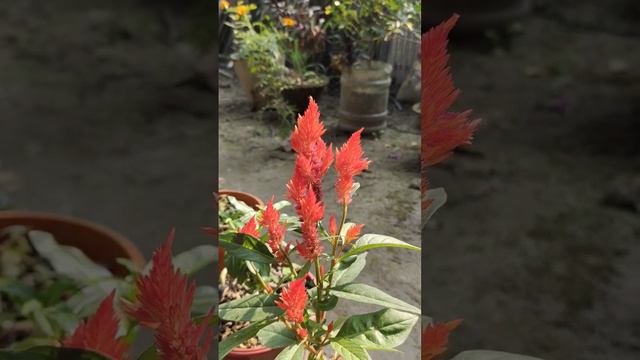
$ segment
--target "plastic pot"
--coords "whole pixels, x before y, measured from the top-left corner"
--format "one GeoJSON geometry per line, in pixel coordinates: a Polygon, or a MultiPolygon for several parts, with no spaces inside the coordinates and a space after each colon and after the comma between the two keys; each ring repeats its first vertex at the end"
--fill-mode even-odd
{"type": "Polygon", "coordinates": [[[526,15],[531,10],[531,4],[530,0],[488,0],[484,1],[468,0],[431,0],[426,2],[422,9],[423,17],[423,24],[430,27],[443,21],[450,17],[453,13],[457,13],[461,15],[459,23],[456,26],[456,30],[463,31],[474,31],[498,27],[502,27],[526,15]]]}
{"type": "Polygon", "coordinates": [[[371,61],[357,63],[343,71],[340,81],[341,83],[338,127],[343,130],[354,131],[364,127],[366,131],[373,131],[385,128],[388,112],[389,89],[391,82],[392,65],[383,62],[371,61]]]}
{"type": "Polygon", "coordinates": [[[22,225],[37,230],[45,231],[51,233],[57,242],[61,244],[75,247],[81,250],[93,261],[104,266],[116,276],[124,277],[130,272],[116,261],[117,258],[125,258],[130,260],[141,269],[145,266],[145,259],[136,246],[122,235],[108,228],[90,221],[73,217],[49,213],[25,211],[2,211],[0,215],[0,228],[16,225],[22,225]]]}

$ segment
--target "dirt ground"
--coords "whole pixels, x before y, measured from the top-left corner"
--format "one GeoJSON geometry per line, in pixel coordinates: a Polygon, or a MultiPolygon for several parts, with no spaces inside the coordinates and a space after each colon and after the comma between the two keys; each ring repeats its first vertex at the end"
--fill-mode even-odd
{"type": "MultiPolygon", "coordinates": [[[[25,209],[56,212],[90,219],[119,231],[137,244],[147,258],[164,240],[171,226],[177,228],[176,252],[211,241],[201,230],[202,226],[215,222],[212,193],[216,189],[217,167],[215,136],[217,124],[214,120],[216,107],[215,64],[189,32],[194,19],[185,8],[171,6],[170,2],[101,0],[11,1],[1,0],[0,5],[0,192],[0,209],[25,209]]],[[[214,282],[213,272],[199,277],[200,284],[214,282]]]]}
{"type": "MultiPolygon", "coordinates": [[[[363,138],[363,147],[366,155],[372,162],[369,168],[360,178],[361,187],[358,191],[349,210],[349,221],[366,224],[363,233],[375,233],[389,235],[416,245],[420,245],[419,228],[420,219],[419,198],[419,137],[418,116],[409,109],[391,114],[389,128],[375,138],[370,136],[363,138]]],[[[295,154],[288,151],[285,145],[286,141],[276,135],[281,132],[279,124],[261,120],[259,114],[250,112],[250,107],[236,80],[220,77],[219,155],[219,172],[223,180],[221,188],[239,189],[255,194],[265,200],[273,195],[284,200],[286,193],[286,183],[292,175],[295,154]]],[[[368,253],[367,266],[358,280],[376,286],[397,297],[415,305],[420,304],[420,254],[406,250],[383,249],[368,253]]],[[[325,94],[318,100],[322,118],[329,130],[324,140],[340,146],[349,135],[335,130],[338,99],[334,94],[325,94]]],[[[371,356],[377,360],[396,359],[400,356],[407,359],[418,359],[420,349],[419,326],[416,327],[406,343],[400,349],[404,354],[376,352],[371,356]]],[[[334,179],[335,170],[331,170],[323,185],[326,195],[327,215],[331,210],[339,214],[338,206],[335,202],[334,179]]],[[[376,310],[360,304],[342,301],[337,310],[339,315],[362,313],[376,310]]],[[[288,211],[291,215],[295,211],[289,207],[288,211]]]]}
{"type": "Polygon", "coordinates": [[[473,108],[475,116],[484,119],[472,147],[430,172],[433,185],[446,187],[450,201],[438,212],[423,235],[423,311],[441,321],[463,317],[465,321],[451,338],[451,355],[466,349],[485,348],[523,353],[551,360],[630,360],[640,358],[640,121],[640,32],[628,13],[620,12],[621,8],[597,7],[603,2],[566,0],[539,4],[534,14],[519,24],[519,31],[506,42],[493,42],[457,36],[452,41],[452,62],[456,84],[464,91],[458,109],[473,108]]]}

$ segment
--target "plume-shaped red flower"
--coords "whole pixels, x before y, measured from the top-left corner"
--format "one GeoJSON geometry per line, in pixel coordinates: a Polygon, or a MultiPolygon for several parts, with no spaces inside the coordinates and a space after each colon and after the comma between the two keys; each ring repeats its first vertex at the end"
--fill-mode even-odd
{"type": "Polygon", "coordinates": [[[446,351],[447,347],[449,334],[463,322],[459,319],[444,323],[438,323],[430,324],[424,329],[422,333],[421,356],[421,360],[431,360],[446,351]]]}
{"type": "Polygon", "coordinates": [[[274,197],[272,197],[267,204],[262,216],[261,223],[267,230],[269,234],[269,238],[267,244],[277,259],[282,259],[283,255],[281,249],[282,242],[285,234],[286,228],[284,224],[280,224],[280,213],[273,206],[274,197]]]}
{"type": "Polygon", "coordinates": [[[345,144],[337,150],[335,166],[337,173],[336,190],[339,204],[349,204],[351,201],[351,193],[353,185],[353,178],[369,167],[369,160],[363,157],[364,153],[361,146],[360,141],[361,134],[364,129],[362,128],[351,135],[345,144]]]}
{"type": "Polygon", "coordinates": [[[299,214],[302,224],[301,223],[302,238],[303,242],[297,244],[297,249],[300,255],[309,261],[313,261],[322,253],[323,249],[318,236],[318,229],[317,231],[318,222],[324,217],[324,207],[322,203],[316,199],[315,193],[311,188],[310,184],[305,197],[301,202],[299,214]]]}
{"type": "Polygon", "coordinates": [[[329,235],[332,236],[332,237],[337,235],[337,226],[334,213],[332,213],[329,220],[329,235]]]}
{"type": "Polygon", "coordinates": [[[213,337],[213,331],[207,329],[212,313],[199,325],[194,324],[190,315],[191,306],[193,302],[195,287],[194,283],[188,283],[188,278],[173,267],[171,251],[176,232],[172,230],[164,244],[154,253],[152,261],[153,265],[148,275],[139,277],[136,283],[137,289],[137,298],[135,304],[125,304],[125,311],[143,326],[153,329],[159,353],[163,360],[205,360],[213,337]],[[200,340],[204,334],[204,341],[200,345],[200,340]]]}
{"type": "Polygon", "coordinates": [[[118,331],[119,321],[114,311],[113,302],[116,291],[112,291],[100,304],[95,314],[90,317],[87,321],[80,324],[71,336],[67,337],[63,342],[63,346],[67,348],[75,348],[93,351],[114,360],[125,360],[130,358],[127,354],[128,346],[123,339],[116,337],[118,331]]]}
{"type": "Polygon", "coordinates": [[[239,233],[246,234],[252,236],[256,238],[260,238],[260,236],[255,218],[256,217],[252,217],[239,231],[239,233]]]}
{"type": "MultiPolygon", "coordinates": [[[[300,174],[308,184],[311,184],[317,198],[321,200],[323,197],[321,185],[322,178],[329,168],[333,160],[333,153],[331,145],[327,146],[321,137],[326,131],[320,119],[320,115],[317,105],[311,96],[308,107],[303,115],[298,117],[297,123],[291,136],[291,145],[293,150],[298,154],[298,158],[303,157],[308,163],[304,169],[300,174]]],[[[296,164],[296,170],[299,170],[296,164]]]]}
{"type": "Polygon", "coordinates": [[[287,286],[282,288],[281,294],[279,299],[275,301],[276,305],[285,311],[285,315],[286,319],[296,324],[303,322],[304,318],[304,311],[306,303],[308,299],[308,295],[306,291],[305,284],[306,277],[302,277],[287,284],[287,286]]]}
{"type": "Polygon", "coordinates": [[[364,226],[364,224],[356,224],[358,225],[354,225],[347,230],[344,241],[345,245],[348,244],[359,237],[362,229],[364,226]]]}
{"type": "MultiPolygon", "coordinates": [[[[422,132],[422,193],[426,192],[427,187],[426,168],[444,160],[450,155],[452,150],[461,145],[469,143],[478,124],[478,120],[469,121],[470,110],[459,113],[448,112],[450,108],[459,96],[460,92],[454,85],[448,64],[449,56],[447,51],[448,35],[458,19],[458,15],[454,14],[450,19],[432,29],[422,36],[421,52],[422,64],[421,120],[422,132]]],[[[427,204],[423,203],[423,209],[427,204]]]]}

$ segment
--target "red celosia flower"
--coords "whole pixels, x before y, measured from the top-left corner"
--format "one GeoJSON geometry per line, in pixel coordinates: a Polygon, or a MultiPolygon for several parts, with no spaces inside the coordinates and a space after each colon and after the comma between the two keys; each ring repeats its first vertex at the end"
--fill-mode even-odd
{"type": "MultiPolygon", "coordinates": [[[[320,122],[320,115],[317,105],[311,96],[308,107],[303,116],[298,117],[297,123],[291,136],[291,145],[293,150],[298,154],[298,158],[296,162],[296,170],[301,172],[297,175],[302,177],[307,184],[311,184],[317,198],[321,200],[323,196],[321,186],[322,178],[329,168],[333,160],[333,153],[331,145],[327,146],[321,137],[325,131],[324,125],[320,122]],[[301,157],[305,163],[304,170],[298,168],[298,161],[301,157]]],[[[305,183],[302,188],[304,191],[307,187],[305,183]]]]}
{"type": "Polygon", "coordinates": [[[194,282],[188,283],[188,278],[173,267],[171,249],[176,232],[172,230],[164,244],[154,253],[152,261],[153,265],[149,274],[141,277],[136,281],[137,291],[136,304],[125,304],[125,311],[143,326],[153,329],[159,353],[163,360],[202,360],[206,358],[213,335],[211,330],[206,331],[212,313],[198,325],[194,324],[190,316],[191,306],[193,302],[195,287],[194,282]],[[207,331],[202,346],[198,342],[207,331]]]}
{"type": "Polygon", "coordinates": [[[318,223],[323,218],[324,212],[324,206],[316,197],[314,192],[310,184],[304,200],[301,200],[299,214],[301,221],[302,243],[297,243],[297,249],[300,255],[309,261],[315,260],[322,252],[323,248],[320,242],[317,229],[318,223]]]}
{"type": "Polygon", "coordinates": [[[356,224],[358,225],[354,225],[347,230],[344,241],[345,245],[358,238],[362,229],[364,226],[364,224],[356,224]]]}
{"type": "Polygon", "coordinates": [[[297,324],[301,323],[304,319],[304,311],[308,295],[305,286],[306,277],[302,277],[289,283],[287,287],[283,287],[281,292],[280,299],[275,301],[276,305],[285,311],[286,319],[297,324]]]}
{"type": "Polygon", "coordinates": [[[351,193],[353,185],[353,177],[359,174],[364,170],[368,168],[369,160],[363,157],[364,154],[360,143],[360,139],[363,128],[354,133],[341,148],[337,150],[335,166],[337,173],[336,190],[338,198],[338,203],[343,204],[349,204],[351,201],[351,193]]]}
{"type": "Polygon", "coordinates": [[[255,219],[253,216],[239,231],[239,233],[246,234],[252,236],[256,238],[260,238],[260,235],[257,228],[257,224],[255,219]]]}
{"type": "Polygon", "coordinates": [[[336,236],[337,234],[337,227],[334,213],[332,213],[329,220],[329,235],[332,236],[336,236]]]}
{"type": "Polygon", "coordinates": [[[267,244],[277,259],[282,259],[283,255],[281,249],[281,245],[285,234],[286,228],[284,224],[280,224],[280,214],[273,206],[274,197],[272,197],[267,204],[262,216],[260,223],[266,228],[269,234],[269,238],[267,244]]]}
{"type": "Polygon", "coordinates": [[[296,333],[299,339],[303,339],[307,337],[308,335],[308,331],[306,329],[302,328],[297,328],[296,331],[296,333]]]}
{"type": "Polygon", "coordinates": [[[421,357],[422,360],[430,360],[445,352],[447,347],[448,339],[450,332],[460,325],[463,320],[459,319],[444,323],[429,324],[422,332],[421,357]]]}
{"type": "MultiPolygon", "coordinates": [[[[426,168],[446,159],[456,147],[470,142],[473,133],[477,127],[478,121],[467,121],[471,111],[459,113],[448,112],[450,108],[459,96],[460,92],[453,83],[448,64],[449,55],[447,51],[448,35],[460,16],[455,14],[448,20],[432,29],[423,35],[421,52],[422,64],[421,120],[422,132],[422,193],[426,192],[427,187],[426,168]]],[[[427,204],[423,203],[423,209],[427,204]]]]}
{"type": "Polygon", "coordinates": [[[71,336],[67,337],[63,342],[63,346],[69,348],[75,348],[88,350],[96,352],[114,360],[125,360],[131,358],[126,354],[128,346],[123,339],[115,337],[118,331],[119,321],[114,311],[113,302],[116,291],[112,291],[100,304],[95,314],[90,317],[87,321],[80,324],[71,336]]]}

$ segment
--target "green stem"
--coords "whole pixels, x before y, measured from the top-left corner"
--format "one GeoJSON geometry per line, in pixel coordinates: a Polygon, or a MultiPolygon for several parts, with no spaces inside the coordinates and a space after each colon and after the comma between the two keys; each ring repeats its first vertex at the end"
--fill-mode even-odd
{"type": "MultiPolygon", "coordinates": [[[[329,271],[329,277],[328,286],[330,287],[332,282],[333,274],[333,268],[337,265],[336,256],[338,252],[339,246],[338,248],[338,243],[340,240],[342,231],[346,221],[348,209],[348,206],[345,201],[342,208],[342,214],[341,221],[336,240],[333,243],[332,256],[331,265],[329,271]]],[[[344,245],[342,244],[340,248],[344,245]]]]}

